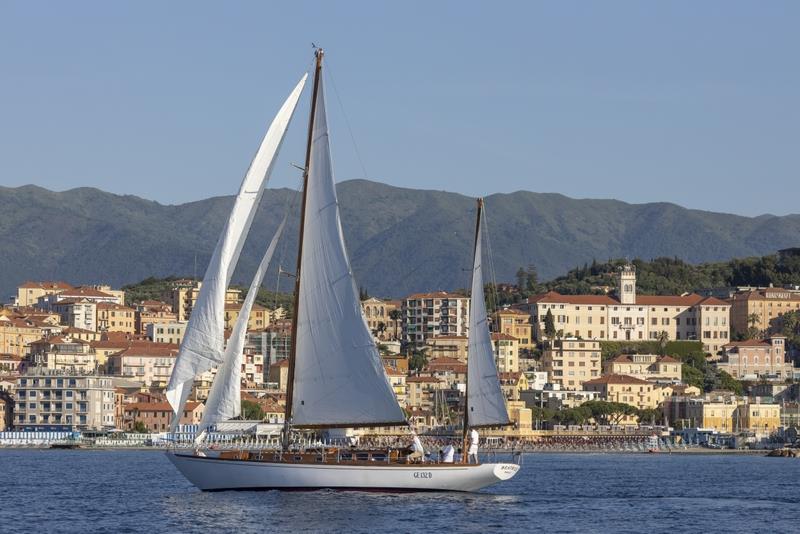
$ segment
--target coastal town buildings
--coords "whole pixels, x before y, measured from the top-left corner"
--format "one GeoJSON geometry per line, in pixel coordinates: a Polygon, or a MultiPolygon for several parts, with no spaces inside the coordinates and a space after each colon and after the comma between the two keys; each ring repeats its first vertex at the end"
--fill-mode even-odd
{"type": "Polygon", "coordinates": [[[29,353],[26,357],[26,368],[40,368],[52,371],[88,374],[95,373],[98,365],[95,353],[89,342],[80,339],[69,337],[55,336],[41,339],[30,344],[29,353]]]}
{"type": "MultiPolygon", "coordinates": [[[[271,316],[270,311],[257,303],[254,303],[248,318],[248,330],[261,330],[267,327],[271,322],[271,316]]],[[[224,323],[224,328],[229,330],[232,329],[238,319],[243,304],[238,302],[228,302],[225,304],[224,323]]]]}
{"type": "Polygon", "coordinates": [[[135,334],[136,330],[135,309],[120,304],[101,302],[96,305],[97,321],[97,330],[102,331],[124,332],[130,334],[135,334]]]}
{"type": "Polygon", "coordinates": [[[505,308],[495,312],[492,317],[492,328],[494,332],[501,333],[512,336],[516,339],[520,350],[529,351],[535,349],[535,343],[533,333],[533,326],[531,323],[531,317],[528,313],[512,308],[505,308]]]}
{"type": "MultiPolygon", "coordinates": [[[[138,421],[150,432],[164,432],[169,430],[174,412],[168,402],[147,402],[145,403],[133,403],[124,405],[124,419],[128,431],[132,430],[138,421]]],[[[204,408],[202,403],[194,401],[187,401],[178,424],[185,425],[196,425],[201,422],[204,408]]]]}
{"type": "Polygon", "coordinates": [[[576,391],[582,390],[585,382],[601,376],[601,350],[599,341],[578,339],[571,337],[564,339],[559,339],[546,342],[541,361],[542,370],[548,373],[548,381],[553,384],[557,384],[561,390],[576,391]]]}
{"type": "Polygon", "coordinates": [[[171,322],[155,322],[147,324],[145,333],[147,338],[156,343],[165,343],[178,345],[182,342],[188,323],[188,322],[173,321],[171,322]]]}
{"type": "MultiPolygon", "coordinates": [[[[178,321],[188,321],[190,315],[197,301],[202,282],[194,280],[187,280],[176,280],[170,290],[165,296],[165,301],[169,303],[178,321]]],[[[228,289],[226,292],[225,303],[238,303],[241,299],[241,291],[237,289],[228,289]]]]}
{"type": "Polygon", "coordinates": [[[564,336],[596,340],[623,341],[650,340],[660,340],[663,332],[668,340],[698,340],[702,342],[704,350],[715,355],[730,338],[730,304],[714,297],[705,297],[695,294],[676,296],[659,296],[637,295],[635,269],[629,264],[617,274],[617,295],[562,295],[553,291],[529,298],[524,306],[532,316],[535,337],[540,340],[545,339],[545,322],[548,312],[552,315],[555,329],[562,332],[564,336]]]}
{"type": "Polygon", "coordinates": [[[597,392],[601,399],[611,402],[625,403],[638,409],[656,408],[660,403],[663,397],[660,387],[653,383],[639,378],[623,375],[606,375],[587,381],[583,384],[585,390],[597,392]]]}
{"type": "Polygon", "coordinates": [[[152,344],[133,344],[127,348],[109,357],[106,364],[107,374],[136,380],[147,386],[165,387],[169,380],[179,348],[175,345],[150,343],[152,344]]]}
{"type": "Polygon", "coordinates": [[[772,336],[762,340],[756,339],[732,342],[723,347],[723,353],[720,360],[713,363],[716,368],[725,372],[738,379],[756,380],[760,378],[782,380],[792,378],[795,370],[791,361],[787,361],[786,346],[786,338],[782,336],[772,336]]]}
{"type": "Polygon", "coordinates": [[[41,369],[31,369],[17,379],[16,399],[17,398],[14,420],[15,428],[26,430],[98,430],[114,428],[115,421],[114,414],[115,397],[111,379],[103,376],[77,374],[41,369]]]}
{"type": "Polygon", "coordinates": [[[661,382],[680,382],[682,378],[682,363],[678,360],[669,356],[662,356],[651,354],[624,354],[607,361],[604,365],[604,374],[616,374],[632,376],[646,380],[661,382]]]}
{"type": "Polygon", "coordinates": [[[361,301],[362,310],[369,329],[378,340],[396,340],[399,338],[401,329],[400,310],[402,306],[400,302],[395,300],[383,300],[372,297],[361,301]]]}
{"type": "Polygon", "coordinates": [[[468,337],[465,335],[440,335],[427,338],[425,342],[425,353],[429,359],[435,359],[444,357],[457,359],[466,363],[467,355],[468,337]]]}
{"type": "Polygon", "coordinates": [[[788,312],[800,310],[800,292],[781,288],[771,288],[755,289],[734,293],[728,300],[731,306],[731,325],[734,331],[743,334],[751,328],[755,328],[758,332],[769,332],[772,327],[776,326],[776,320],[784,314],[788,312]]]}
{"type": "Polygon", "coordinates": [[[152,300],[147,300],[134,304],[135,316],[135,333],[138,335],[145,335],[147,331],[147,325],[155,323],[173,323],[177,322],[177,314],[172,311],[172,306],[162,301],[152,300]]]}
{"type": "Polygon", "coordinates": [[[450,335],[463,336],[467,335],[469,316],[469,298],[459,294],[440,291],[428,293],[419,293],[408,296],[402,302],[402,333],[404,341],[417,347],[424,346],[427,339],[440,335],[450,335]]]}
{"type": "Polygon", "coordinates": [[[23,307],[36,306],[40,297],[61,292],[68,289],[72,289],[73,286],[64,282],[56,281],[44,281],[40,282],[32,281],[27,281],[17,287],[17,295],[14,301],[14,306],[23,307]]]}
{"type": "Polygon", "coordinates": [[[496,364],[498,372],[502,372],[515,373],[519,371],[519,342],[517,338],[508,334],[495,332],[491,334],[491,340],[496,364]]]}
{"type": "Polygon", "coordinates": [[[781,405],[772,403],[762,402],[760,398],[737,397],[731,394],[719,394],[711,393],[703,396],[675,396],[665,399],[663,406],[664,415],[672,424],[690,428],[703,428],[725,433],[744,431],[753,431],[767,434],[777,429],[781,424],[781,405]]]}

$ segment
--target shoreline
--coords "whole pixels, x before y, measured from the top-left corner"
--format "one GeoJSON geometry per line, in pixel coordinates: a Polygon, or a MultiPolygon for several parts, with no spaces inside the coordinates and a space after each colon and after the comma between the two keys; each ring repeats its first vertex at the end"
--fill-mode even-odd
{"type": "MultiPolygon", "coordinates": [[[[713,449],[698,447],[683,449],[664,449],[656,452],[642,451],[611,450],[593,449],[568,449],[526,450],[488,449],[481,450],[481,454],[494,455],[512,455],[518,453],[526,455],[548,454],[594,454],[627,456],[632,455],[670,455],[674,454],[687,455],[755,455],[767,456],[772,449],[713,449]]],[[[193,447],[179,447],[171,448],[167,447],[129,446],[116,447],[112,446],[82,446],[71,448],[60,448],[47,445],[1,445],[0,454],[5,450],[73,451],[138,451],[167,452],[174,449],[191,450],[193,447]]]]}

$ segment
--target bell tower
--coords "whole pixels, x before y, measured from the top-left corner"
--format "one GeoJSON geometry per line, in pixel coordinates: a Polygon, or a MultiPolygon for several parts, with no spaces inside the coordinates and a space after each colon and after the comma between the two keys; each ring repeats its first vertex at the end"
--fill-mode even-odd
{"type": "Polygon", "coordinates": [[[636,304],[636,276],[634,264],[627,264],[620,268],[618,275],[618,281],[617,292],[619,300],[623,304],[636,304]]]}

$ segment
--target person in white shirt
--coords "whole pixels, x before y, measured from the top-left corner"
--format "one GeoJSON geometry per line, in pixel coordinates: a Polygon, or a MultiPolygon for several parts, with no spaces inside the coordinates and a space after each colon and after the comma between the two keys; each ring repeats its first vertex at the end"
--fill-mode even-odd
{"type": "Polygon", "coordinates": [[[416,432],[412,431],[413,441],[410,447],[411,453],[408,457],[408,461],[422,461],[424,457],[424,448],[420,439],[416,432]]]}
{"type": "Polygon", "coordinates": [[[448,444],[444,448],[441,453],[442,457],[442,463],[454,463],[454,458],[455,450],[452,444],[448,444]]]}
{"type": "Polygon", "coordinates": [[[474,428],[470,432],[470,443],[468,451],[468,463],[472,463],[474,458],[474,463],[479,464],[478,457],[479,434],[474,428]]]}

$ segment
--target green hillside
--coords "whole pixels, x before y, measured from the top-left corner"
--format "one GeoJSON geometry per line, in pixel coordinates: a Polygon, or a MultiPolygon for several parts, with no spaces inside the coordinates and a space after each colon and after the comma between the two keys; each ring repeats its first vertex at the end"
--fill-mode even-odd
{"type": "MultiPolygon", "coordinates": [[[[202,275],[233,198],[218,197],[180,205],[164,205],[133,196],[114,195],[86,187],[57,193],[33,186],[14,188],[0,188],[0,291],[9,296],[18,284],[29,279],[60,279],[74,283],[103,282],[119,286],[152,277],[202,275]]],[[[677,257],[688,263],[716,262],[736,257],[762,256],[800,243],[800,215],[747,217],[685,209],[671,204],[632,204],[611,200],[572,199],[556,194],[518,192],[486,197],[487,224],[497,281],[513,282],[519,265],[534,265],[542,281],[561,275],[576,265],[620,257],[639,258],[677,257]]],[[[356,179],[338,184],[344,231],[358,284],[375,296],[401,296],[415,291],[467,287],[474,225],[475,200],[455,193],[406,189],[356,179]]],[[[267,192],[233,280],[245,286],[295,192],[281,189],[267,192]]],[[[296,248],[297,224],[295,212],[273,262],[293,271],[296,248]]],[[[291,290],[291,278],[278,278],[274,265],[263,286],[271,290],[291,290]]]]}

